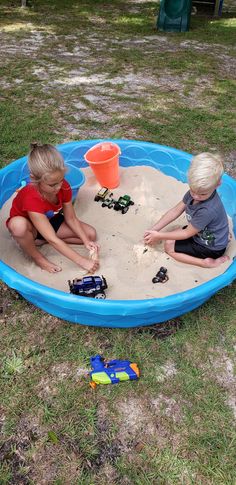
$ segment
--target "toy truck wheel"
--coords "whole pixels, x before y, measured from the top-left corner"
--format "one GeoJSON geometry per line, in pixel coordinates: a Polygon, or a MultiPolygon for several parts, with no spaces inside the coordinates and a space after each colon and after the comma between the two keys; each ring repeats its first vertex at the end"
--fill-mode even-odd
{"type": "Polygon", "coordinates": [[[94,199],[94,201],[98,202],[99,201],[99,197],[97,196],[95,196],[94,199]]]}
{"type": "Polygon", "coordinates": [[[105,207],[107,205],[104,203],[102,203],[102,207],[105,207]]]}
{"type": "Polygon", "coordinates": [[[103,292],[101,293],[99,293],[95,295],[95,299],[105,299],[106,297],[105,293],[103,292]]]}
{"type": "Polygon", "coordinates": [[[134,202],[131,200],[129,204],[132,205],[134,205],[134,202]]]}
{"type": "Polygon", "coordinates": [[[127,212],[129,209],[129,207],[126,207],[122,209],[122,214],[128,213],[127,212]]]}
{"type": "Polygon", "coordinates": [[[114,210],[118,211],[120,208],[119,204],[117,203],[115,203],[114,208],[114,210]]]}

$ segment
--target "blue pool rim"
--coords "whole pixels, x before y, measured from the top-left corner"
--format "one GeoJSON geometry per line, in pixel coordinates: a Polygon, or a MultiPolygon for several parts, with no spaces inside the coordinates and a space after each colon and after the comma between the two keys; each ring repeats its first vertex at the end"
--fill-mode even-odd
{"type": "MultiPolygon", "coordinates": [[[[236,277],[236,260],[234,260],[227,270],[222,274],[206,283],[192,289],[166,297],[142,300],[98,300],[77,296],[57,290],[35,282],[18,273],[4,262],[0,261],[0,278],[10,287],[16,290],[27,300],[48,313],[65,320],[74,323],[92,326],[126,328],[149,325],[163,322],[193,310],[201,305],[222,288],[232,283],[236,277]]],[[[113,141],[119,145],[121,150],[120,163],[123,167],[127,166],[148,165],[159,169],[167,175],[173,176],[183,182],[187,181],[186,174],[192,155],[174,148],[153,143],[130,140],[105,140],[97,139],[71,142],[56,146],[64,157],[66,164],[70,166],[72,172],[76,169],[77,187],[73,187],[75,192],[84,182],[84,176],[79,174],[78,168],[87,167],[83,154],[94,145],[102,141],[113,141]]],[[[26,167],[27,157],[23,157],[0,170],[0,207],[14,192],[20,186],[20,182],[28,177],[26,167]]],[[[228,214],[233,219],[234,231],[236,235],[236,181],[224,173],[222,184],[218,190],[228,214]]]]}

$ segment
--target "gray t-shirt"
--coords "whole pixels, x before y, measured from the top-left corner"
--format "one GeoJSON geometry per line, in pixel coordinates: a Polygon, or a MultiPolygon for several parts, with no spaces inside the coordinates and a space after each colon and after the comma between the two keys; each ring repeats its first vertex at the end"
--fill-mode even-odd
{"type": "Polygon", "coordinates": [[[199,233],[193,237],[194,241],[202,246],[206,246],[213,250],[221,250],[227,247],[229,236],[229,228],[227,215],[221,200],[216,190],[207,200],[201,201],[193,205],[193,199],[189,191],[183,196],[183,201],[186,205],[186,209],[185,209],[187,221],[197,229],[199,230],[199,233]]]}

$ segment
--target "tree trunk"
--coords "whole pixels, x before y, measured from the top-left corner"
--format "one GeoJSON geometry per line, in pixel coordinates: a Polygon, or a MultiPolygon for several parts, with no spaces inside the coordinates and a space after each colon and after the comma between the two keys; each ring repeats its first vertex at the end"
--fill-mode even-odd
{"type": "Polygon", "coordinates": [[[26,3],[27,5],[27,0],[21,0],[21,7],[23,7],[23,8],[27,6],[26,3]]]}

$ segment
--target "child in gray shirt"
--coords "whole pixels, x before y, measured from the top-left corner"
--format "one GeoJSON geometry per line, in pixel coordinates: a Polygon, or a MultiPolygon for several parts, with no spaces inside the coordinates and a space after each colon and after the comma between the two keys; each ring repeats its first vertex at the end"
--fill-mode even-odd
{"type": "Polygon", "coordinates": [[[216,189],[220,184],[224,169],[223,164],[219,156],[208,153],[203,153],[193,157],[188,174],[188,180],[190,189],[179,203],[160,218],[160,219],[151,229],[146,231],[144,235],[144,243],[148,245],[152,245],[161,240],[165,240],[164,248],[167,253],[176,260],[182,262],[207,268],[215,267],[225,262],[229,258],[224,253],[229,240],[229,228],[227,215],[216,189]],[[178,218],[185,211],[188,224],[182,228],[170,231],[160,231],[166,226],[178,218]]]}

